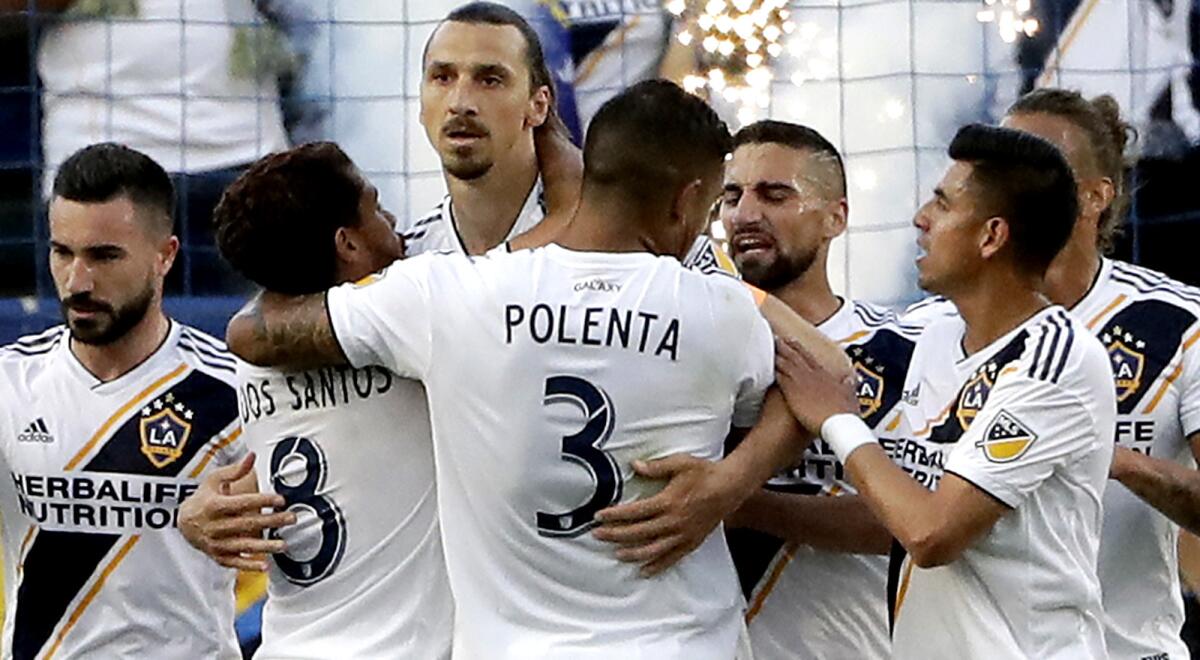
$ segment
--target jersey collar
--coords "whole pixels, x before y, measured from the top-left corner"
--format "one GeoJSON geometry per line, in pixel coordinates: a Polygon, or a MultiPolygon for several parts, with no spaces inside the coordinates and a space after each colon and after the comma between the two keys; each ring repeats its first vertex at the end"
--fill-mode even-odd
{"type": "MultiPolygon", "coordinates": [[[[544,189],[542,179],[539,175],[529,193],[504,242],[508,242],[531,229],[543,220],[545,216],[544,189]]],[[[449,235],[453,236],[456,249],[465,255],[468,251],[458,229],[453,209],[452,198],[448,193],[443,199],[441,206],[441,215],[443,222],[447,223],[447,228],[449,235]]]]}
{"type": "Polygon", "coordinates": [[[163,356],[178,341],[181,330],[180,325],[168,316],[169,331],[159,346],[140,363],[121,376],[111,381],[101,381],[84,366],[70,348],[70,332],[68,327],[65,340],[59,344],[60,357],[66,364],[67,370],[86,387],[98,393],[122,390],[127,383],[139,381],[145,374],[158,368],[163,356]]]}

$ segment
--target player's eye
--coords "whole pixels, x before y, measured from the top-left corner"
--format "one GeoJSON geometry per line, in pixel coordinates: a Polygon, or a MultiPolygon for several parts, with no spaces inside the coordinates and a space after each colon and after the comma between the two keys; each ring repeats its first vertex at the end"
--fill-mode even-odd
{"type": "Polygon", "coordinates": [[[487,87],[497,87],[503,85],[503,79],[498,76],[485,76],[482,80],[483,85],[487,87]]]}

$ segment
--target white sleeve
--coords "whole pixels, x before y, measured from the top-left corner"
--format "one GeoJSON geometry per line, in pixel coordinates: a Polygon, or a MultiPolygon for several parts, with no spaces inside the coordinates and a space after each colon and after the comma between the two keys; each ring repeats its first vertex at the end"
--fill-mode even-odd
{"type": "Polygon", "coordinates": [[[756,423],[760,414],[766,391],[775,381],[775,366],[774,337],[766,320],[758,311],[747,290],[745,297],[746,305],[738,305],[739,312],[751,316],[748,331],[744,334],[745,342],[734,336],[734,344],[744,357],[743,364],[739,378],[739,386],[734,408],[732,424],[737,428],[750,428],[756,423]]]}
{"type": "Polygon", "coordinates": [[[951,450],[945,466],[945,472],[956,474],[1014,509],[1059,467],[1074,460],[1099,440],[1095,428],[1098,422],[1084,402],[1055,383],[1030,377],[1021,371],[1000,376],[983,408],[951,450]]]}
{"type": "Polygon", "coordinates": [[[1182,371],[1178,382],[1179,394],[1179,412],[1181,427],[1186,437],[1200,431],[1200,347],[1188,344],[1200,337],[1200,322],[1189,328],[1182,346],[1182,371]]]}
{"type": "Polygon", "coordinates": [[[432,350],[432,298],[428,283],[434,254],[397,262],[380,272],[355,283],[344,284],[329,290],[327,300],[330,320],[337,340],[352,366],[361,368],[370,365],[380,365],[403,377],[419,379],[426,375],[432,350]]]}

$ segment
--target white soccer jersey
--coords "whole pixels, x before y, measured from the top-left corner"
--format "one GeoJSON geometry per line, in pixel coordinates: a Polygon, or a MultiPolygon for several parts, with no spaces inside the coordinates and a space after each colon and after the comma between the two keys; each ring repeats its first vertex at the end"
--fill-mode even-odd
{"type": "MultiPolygon", "coordinates": [[[[458,229],[453,209],[451,197],[448,193],[436,208],[412,223],[410,227],[401,233],[405,243],[405,254],[409,257],[417,256],[428,252],[452,252],[463,254],[468,253],[458,229]]],[[[546,212],[542,180],[538,178],[526,200],[505,240],[510,241],[530,230],[544,219],[546,212]]]]}
{"type": "MultiPolygon", "coordinates": [[[[755,660],[812,659],[884,659],[890,656],[886,592],[888,559],[884,557],[829,552],[781,541],[766,534],[749,534],[742,541],[755,545],[751,548],[732,547],[743,581],[754,585],[747,616],[755,660]]],[[[821,332],[844,348],[852,360],[857,377],[860,412],[889,452],[900,430],[899,402],[919,328],[901,325],[891,311],[863,302],[845,301],[834,315],[817,327],[821,332]]],[[[831,496],[855,493],[832,449],[819,438],[813,441],[799,466],[770,480],[768,488],[779,491],[831,496]]]]}
{"type": "MultiPolygon", "coordinates": [[[[1190,466],[1196,466],[1187,437],[1200,430],[1200,360],[1192,346],[1200,337],[1200,290],[1169,279],[1158,273],[1126,263],[1104,259],[1095,281],[1083,299],[1070,310],[1072,316],[1087,327],[1108,350],[1118,403],[1115,439],[1119,445],[1190,466]]],[[[1103,592],[1107,647],[1114,658],[1189,657],[1180,635],[1184,617],[1177,553],[1178,526],[1119,483],[1111,482],[1105,490],[1104,523],[1098,569],[1103,592]]],[[[954,314],[953,305],[939,297],[910,307],[911,315],[924,317],[954,314]]]]}
{"type": "Polygon", "coordinates": [[[955,317],[934,324],[922,335],[910,370],[909,403],[905,412],[916,438],[944,446],[944,471],[962,477],[1010,509],[986,534],[949,565],[924,570],[901,558],[894,606],[893,658],[1029,658],[1070,660],[1106,657],[1098,580],[1096,574],[1103,493],[1111,460],[1116,403],[1103,347],[1060,307],[1050,306],[976,354],[963,356],[961,344],[965,326],[955,317]]]}
{"type": "Polygon", "coordinates": [[[747,288],[731,276],[708,276],[684,269],[676,259],[641,253],[578,253],[555,245],[483,258],[433,254],[396,263],[372,282],[335,288],[328,295],[330,315],[340,343],[353,365],[378,364],[425,382],[430,402],[445,550],[456,606],[455,659],[677,658],[727,660],[733,656],[743,603],[722,533],[715,533],[675,567],[652,579],[640,578],[637,566],[617,561],[614,547],[591,537],[595,512],[609,505],[641,498],[663,486],[634,476],[630,462],[685,452],[710,460],[720,459],[729,425],[752,426],[773,373],[773,339],[747,288]]]}
{"type": "Polygon", "coordinates": [[[288,372],[254,367],[238,361],[238,397],[247,448],[256,453],[256,471],[261,491],[282,494],[299,522],[278,532],[288,545],[287,553],[272,556],[261,644],[255,658],[410,658],[417,660],[445,658],[449,655],[453,610],[438,527],[431,438],[424,389],[417,381],[399,378],[381,367],[340,367],[288,372]]]}
{"type": "Polygon", "coordinates": [[[237,460],[243,454],[233,381],[234,361],[221,342],[173,321],[165,343],[141,364],[116,380],[101,382],[88,372],[69,349],[69,332],[60,326],[0,348],[0,465],[7,474],[0,480],[6,601],[3,648],[5,658],[241,658],[234,632],[234,571],[223,568],[189,546],[176,529],[178,504],[195,490],[208,469],[237,460]]]}
{"type": "MultiPolygon", "coordinates": [[[[1194,345],[1200,337],[1200,290],[1175,282],[1154,271],[1106,259],[1093,287],[1071,312],[1097,336],[1108,351],[1118,405],[1115,439],[1118,445],[1195,468],[1188,436],[1200,430],[1200,358],[1194,345]]],[[[1099,566],[1106,619],[1106,639],[1112,658],[1188,658],[1188,651],[1179,634],[1184,620],[1177,556],[1178,526],[1115,480],[1109,484],[1104,498],[1105,514],[1099,566]]]]}

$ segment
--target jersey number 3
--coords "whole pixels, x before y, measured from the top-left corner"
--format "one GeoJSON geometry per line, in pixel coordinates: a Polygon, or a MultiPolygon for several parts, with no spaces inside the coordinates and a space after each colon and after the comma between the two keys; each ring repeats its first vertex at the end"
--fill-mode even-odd
{"type": "MultiPolygon", "coordinates": [[[[333,573],[341,559],[345,548],[346,536],[345,521],[341,511],[329,497],[318,493],[324,488],[328,469],[324,453],[316,443],[304,437],[288,437],[274,446],[271,458],[271,480],[274,491],[285,499],[285,509],[296,512],[300,522],[306,515],[315,516],[319,524],[319,540],[315,543],[304,543],[302,548],[291,548],[285,553],[273,555],[274,560],[280,570],[290,582],[302,586],[315,584],[333,573]]],[[[271,530],[272,538],[278,538],[277,530],[271,530]]]]}
{"type": "Polygon", "coordinates": [[[536,512],[538,533],[543,536],[572,537],[582,534],[596,525],[594,517],[597,512],[617,502],[621,495],[623,484],[617,463],[602,447],[611,435],[615,420],[615,414],[612,403],[606,392],[588,381],[574,376],[559,375],[549,377],[545,382],[544,405],[568,403],[580,409],[586,421],[582,429],[575,434],[563,437],[561,443],[562,459],[579,465],[588,470],[594,483],[594,491],[587,501],[575,509],[562,513],[536,512]]]}

